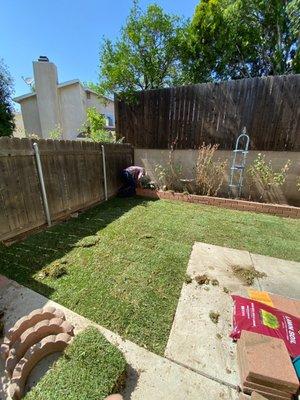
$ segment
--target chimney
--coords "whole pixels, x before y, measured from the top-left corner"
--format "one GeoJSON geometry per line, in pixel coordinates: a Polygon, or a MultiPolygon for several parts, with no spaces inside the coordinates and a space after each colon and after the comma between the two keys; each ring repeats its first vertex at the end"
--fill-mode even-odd
{"type": "Polygon", "coordinates": [[[41,61],[45,62],[49,62],[49,60],[47,56],[40,56],[38,60],[39,62],[43,62],[41,61]]]}
{"type": "Polygon", "coordinates": [[[42,138],[49,138],[49,132],[56,130],[60,123],[59,110],[58,88],[57,90],[58,80],[57,69],[54,63],[50,62],[47,56],[40,56],[38,60],[33,62],[33,66],[35,87],[36,94],[42,133],[42,138]]]}

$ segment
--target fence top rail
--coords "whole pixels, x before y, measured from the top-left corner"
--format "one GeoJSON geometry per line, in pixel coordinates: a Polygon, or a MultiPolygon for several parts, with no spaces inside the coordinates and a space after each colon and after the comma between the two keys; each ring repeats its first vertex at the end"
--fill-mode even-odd
{"type": "MultiPolygon", "coordinates": [[[[137,95],[150,93],[167,92],[171,90],[184,89],[207,87],[229,86],[233,86],[237,84],[242,82],[246,83],[264,81],[270,81],[276,79],[290,79],[290,77],[299,78],[300,74],[287,74],[283,75],[277,75],[257,77],[250,77],[238,79],[233,79],[225,81],[207,82],[198,83],[192,84],[181,85],[159,88],[140,90],[133,92],[133,96],[135,94],[137,95]]],[[[116,93],[114,98],[120,101],[123,101],[121,97],[116,93]]]]}
{"type": "Polygon", "coordinates": [[[117,147],[132,147],[131,143],[119,143],[101,142],[97,142],[86,140],[75,140],[53,139],[46,139],[40,138],[38,139],[28,138],[4,137],[6,136],[0,138],[0,150],[4,148],[6,144],[12,145],[10,143],[23,144],[32,144],[36,142],[40,145],[50,144],[71,145],[89,147],[94,147],[101,148],[102,145],[106,146],[117,147]]]}

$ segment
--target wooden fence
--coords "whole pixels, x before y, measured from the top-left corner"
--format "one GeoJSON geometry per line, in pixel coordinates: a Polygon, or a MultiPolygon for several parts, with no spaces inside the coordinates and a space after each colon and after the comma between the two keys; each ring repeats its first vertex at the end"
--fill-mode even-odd
{"type": "Polygon", "coordinates": [[[236,138],[245,125],[251,140],[251,150],[281,150],[300,151],[300,75],[292,75],[247,79],[217,83],[211,83],[137,92],[135,102],[130,104],[115,99],[116,129],[118,138],[125,137],[125,141],[138,148],[168,148],[178,138],[176,148],[181,149],[196,149],[204,143],[218,143],[221,149],[232,149],[235,143],[236,138]]]}
{"type": "MultiPolygon", "coordinates": [[[[101,144],[81,141],[66,141],[38,140],[38,144],[51,221],[56,221],[62,219],[79,210],[84,209],[105,199],[102,148],[101,144]]],[[[46,221],[45,206],[42,199],[41,187],[33,145],[33,141],[28,139],[0,138],[0,240],[7,240],[44,225],[46,221]]],[[[105,152],[108,197],[113,196],[120,186],[119,176],[120,170],[133,163],[133,147],[126,144],[103,144],[105,152]]]]}

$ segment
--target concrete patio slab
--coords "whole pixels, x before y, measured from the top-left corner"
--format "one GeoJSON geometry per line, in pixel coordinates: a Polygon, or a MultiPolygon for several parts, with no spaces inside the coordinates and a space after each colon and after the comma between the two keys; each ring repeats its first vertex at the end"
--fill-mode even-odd
{"type": "MultiPolygon", "coordinates": [[[[118,335],[100,326],[62,306],[12,281],[7,280],[0,288],[0,307],[5,310],[4,322],[6,331],[13,326],[18,319],[35,309],[47,305],[51,305],[64,311],[67,320],[75,326],[75,334],[89,326],[96,326],[110,342],[118,346],[125,356],[129,365],[128,374],[124,396],[125,400],[157,400],[162,399],[171,400],[187,400],[207,398],[236,400],[238,396],[236,391],[215,381],[202,376],[188,369],[144,349],[129,341],[123,339],[118,335]]],[[[29,387],[33,386],[57,356],[53,355],[36,366],[28,381],[29,387]]],[[[6,400],[6,388],[8,382],[4,374],[3,359],[0,363],[1,384],[0,399],[6,400]]]]}
{"type": "Polygon", "coordinates": [[[300,297],[300,263],[256,254],[251,254],[252,261],[255,268],[267,274],[267,279],[259,279],[259,284],[262,290],[288,297],[299,299],[300,297]]]}
{"type": "Polygon", "coordinates": [[[232,266],[239,266],[245,268],[254,267],[257,271],[265,272],[267,277],[256,279],[251,287],[260,290],[267,290],[280,294],[299,297],[300,293],[298,288],[300,280],[300,263],[296,263],[252,254],[248,252],[201,243],[195,243],[191,255],[187,270],[187,274],[194,278],[198,275],[206,275],[212,279],[217,279],[219,285],[200,285],[194,280],[188,284],[184,283],[173,324],[165,352],[165,356],[182,364],[188,366],[205,375],[233,385],[239,385],[236,355],[236,346],[229,337],[232,326],[232,314],[233,304],[230,293],[247,296],[247,287],[233,274],[232,266]],[[220,313],[218,323],[214,323],[210,317],[210,312],[220,313]]]}

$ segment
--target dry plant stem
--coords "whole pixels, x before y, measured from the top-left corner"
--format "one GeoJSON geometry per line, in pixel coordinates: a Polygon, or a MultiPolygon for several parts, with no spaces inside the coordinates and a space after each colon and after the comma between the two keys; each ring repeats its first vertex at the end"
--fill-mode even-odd
{"type": "Polygon", "coordinates": [[[219,191],[221,188],[224,181],[226,167],[227,165],[227,161],[213,160],[215,153],[219,146],[218,144],[212,145],[211,144],[207,145],[203,144],[199,149],[198,157],[196,167],[196,175],[197,193],[202,195],[213,196],[217,196],[219,191]]]}

